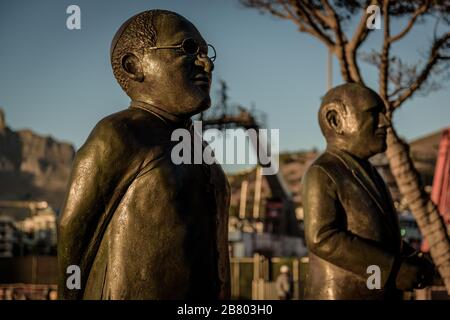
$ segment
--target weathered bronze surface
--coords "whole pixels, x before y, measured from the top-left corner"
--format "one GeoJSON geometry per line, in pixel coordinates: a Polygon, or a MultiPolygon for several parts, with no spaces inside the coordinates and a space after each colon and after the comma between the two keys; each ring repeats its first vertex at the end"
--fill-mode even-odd
{"type": "Polygon", "coordinates": [[[423,258],[401,239],[397,215],[389,192],[381,177],[367,159],[386,149],[386,131],[389,126],[383,101],[375,92],[359,84],[351,83],[332,88],[324,98],[319,111],[319,124],[327,142],[327,149],[309,168],[303,180],[303,200],[305,216],[305,233],[309,254],[309,273],[307,279],[305,295],[307,299],[392,299],[401,297],[402,290],[425,286],[430,282],[433,271],[432,265],[427,259],[423,258]],[[372,265],[379,266],[381,273],[379,289],[369,289],[366,282],[373,271],[367,273],[367,268],[372,265]]]}
{"type": "Polygon", "coordinates": [[[208,46],[196,28],[184,18],[172,11],[152,10],[133,16],[118,30],[111,47],[111,60],[114,73],[119,83],[132,100],[131,107],[100,120],[76,156],[68,191],[58,229],[59,293],[63,299],[210,299],[229,298],[230,292],[228,244],[227,237],[229,198],[229,185],[220,165],[192,164],[175,165],[171,160],[171,151],[174,144],[171,140],[172,131],[177,128],[192,129],[190,117],[210,107],[210,88],[213,63],[207,55],[208,46]],[[81,290],[69,290],[66,286],[66,268],[70,265],[81,266],[81,290]],[[180,46],[188,38],[188,47],[180,46]]]}

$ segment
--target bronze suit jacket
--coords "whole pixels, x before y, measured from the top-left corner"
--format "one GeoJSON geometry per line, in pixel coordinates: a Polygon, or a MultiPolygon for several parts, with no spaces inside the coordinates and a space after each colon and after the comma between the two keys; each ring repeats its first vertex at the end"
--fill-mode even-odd
{"type": "Polygon", "coordinates": [[[306,299],[383,299],[398,298],[401,293],[395,287],[395,281],[399,259],[403,252],[413,249],[404,247],[400,233],[397,215],[389,192],[382,179],[373,167],[367,162],[371,174],[354,158],[348,153],[335,149],[328,149],[309,168],[303,179],[303,195],[305,231],[306,242],[309,250],[309,271],[305,291],[306,299]],[[367,280],[371,274],[366,271],[370,265],[379,266],[381,273],[381,288],[369,290],[367,280]]]}
{"type": "Polygon", "coordinates": [[[59,284],[60,297],[66,299],[208,299],[229,298],[230,290],[229,272],[228,233],[229,184],[220,165],[192,164],[175,165],[171,160],[171,149],[177,142],[171,142],[172,130],[185,124],[171,121],[159,112],[150,112],[143,109],[143,103],[133,102],[130,108],[107,117],[99,122],[76,156],[58,231],[59,284]],[[66,268],[70,265],[78,265],[81,269],[81,290],[69,290],[66,286],[66,268]]]}

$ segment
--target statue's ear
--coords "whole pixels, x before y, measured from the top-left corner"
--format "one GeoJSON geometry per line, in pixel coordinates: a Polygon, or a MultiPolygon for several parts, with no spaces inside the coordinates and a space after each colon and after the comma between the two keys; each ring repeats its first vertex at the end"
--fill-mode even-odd
{"type": "Polygon", "coordinates": [[[345,119],[345,107],[339,103],[331,103],[326,106],[325,107],[323,111],[324,113],[326,122],[329,128],[331,128],[336,134],[340,135],[344,133],[345,119]]]}
{"type": "Polygon", "coordinates": [[[121,60],[121,65],[123,69],[129,77],[133,80],[138,82],[142,82],[144,79],[144,77],[142,65],[138,57],[132,53],[128,53],[124,55],[123,56],[121,60]]]}

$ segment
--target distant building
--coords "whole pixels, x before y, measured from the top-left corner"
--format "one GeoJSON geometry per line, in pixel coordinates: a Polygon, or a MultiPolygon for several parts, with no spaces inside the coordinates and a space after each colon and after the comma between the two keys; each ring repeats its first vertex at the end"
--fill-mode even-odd
{"type": "Polygon", "coordinates": [[[246,257],[252,257],[256,253],[261,254],[267,257],[302,257],[307,255],[307,249],[303,239],[299,237],[295,237],[277,234],[265,230],[265,224],[260,221],[253,221],[249,219],[241,219],[231,216],[229,226],[229,241],[230,255],[237,258],[246,257]]]}
{"type": "Polygon", "coordinates": [[[14,220],[10,217],[6,216],[0,216],[0,258],[7,257],[14,257],[14,247],[17,242],[17,230],[14,224],[14,220]]]}
{"type": "Polygon", "coordinates": [[[40,202],[28,201],[0,201],[0,252],[3,252],[3,256],[7,257],[27,255],[56,255],[56,212],[44,201],[40,202]]]}

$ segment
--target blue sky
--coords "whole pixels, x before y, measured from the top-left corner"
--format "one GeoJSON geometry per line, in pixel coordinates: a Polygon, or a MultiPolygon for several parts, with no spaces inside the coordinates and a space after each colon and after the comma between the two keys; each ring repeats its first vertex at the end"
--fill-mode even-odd
{"type": "MultiPolygon", "coordinates": [[[[127,18],[146,9],[161,8],[176,11],[193,22],[207,41],[215,45],[218,53],[214,74],[213,103],[217,100],[218,79],[228,81],[230,102],[255,107],[267,113],[268,127],[280,129],[280,150],[309,149],[313,147],[324,148],[324,143],[316,119],[320,98],[326,92],[326,49],[318,40],[297,31],[293,23],[277,19],[243,7],[235,0],[114,1],[92,0],[52,0],[31,1],[0,1],[0,104],[6,112],[7,121],[13,129],[30,128],[39,133],[74,143],[76,147],[80,147],[95,124],[105,116],[128,106],[129,100],[114,80],[109,62],[109,46],[115,32],[127,18]],[[81,30],[67,30],[66,25],[66,9],[72,3],[81,7],[81,30]]],[[[425,97],[417,96],[405,103],[395,115],[394,123],[402,136],[412,139],[450,125],[449,87],[425,97]]],[[[413,35],[408,37],[395,48],[405,60],[413,61],[420,49],[424,50],[432,35],[432,25],[422,25],[413,30],[413,35]]],[[[378,89],[377,74],[375,68],[362,65],[367,85],[378,89]]],[[[379,48],[382,31],[375,31],[364,49],[379,48]]],[[[333,80],[335,85],[341,82],[338,66],[335,60],[333,80]]],[[[393,26],[393,33],[400,29],[393,26]]]]}

